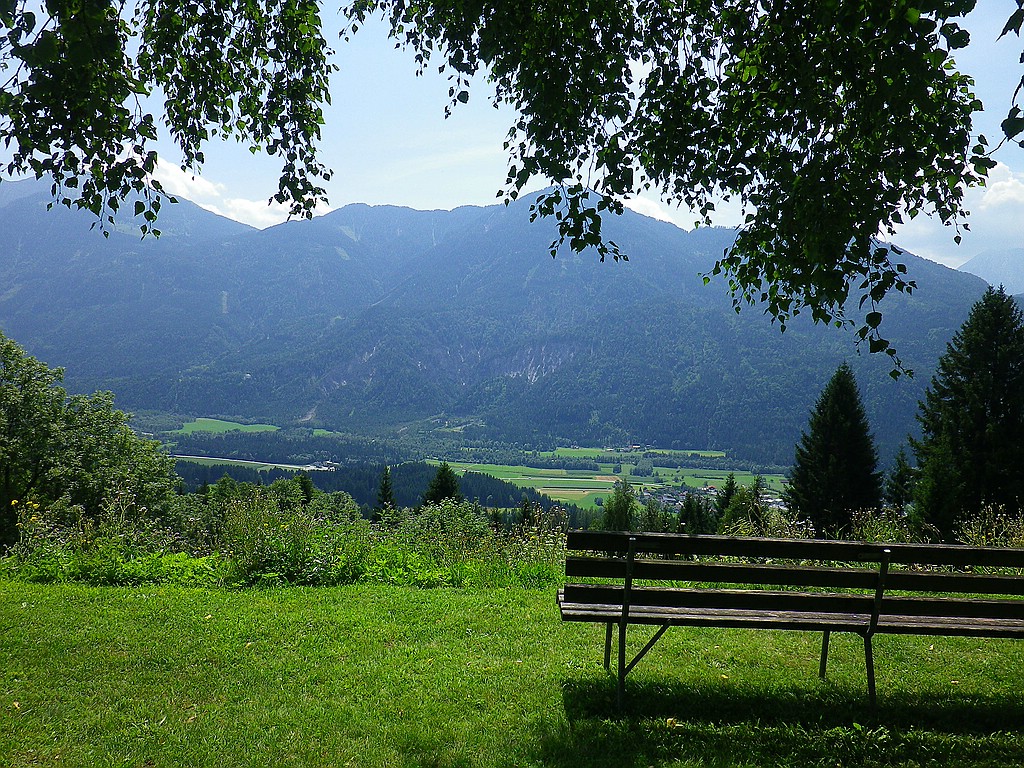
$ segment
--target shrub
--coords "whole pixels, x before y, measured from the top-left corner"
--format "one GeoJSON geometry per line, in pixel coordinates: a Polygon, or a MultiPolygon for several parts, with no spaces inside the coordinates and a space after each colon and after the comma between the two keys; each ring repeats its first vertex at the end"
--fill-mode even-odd
{"type": "Polygon", "coordinates": [[[360,519],[338,521],[330,519],[324,508],[313,505],[280,505],[271,493],[258,490],[251,494],[233,499],[226,504],[223,528],[222,552],[233,562],[236,582],[248,585],[278,581],[291,584],[320,585],[344,583],[358,580],[365,571],[369,545],[369,523],[360,519]]]}

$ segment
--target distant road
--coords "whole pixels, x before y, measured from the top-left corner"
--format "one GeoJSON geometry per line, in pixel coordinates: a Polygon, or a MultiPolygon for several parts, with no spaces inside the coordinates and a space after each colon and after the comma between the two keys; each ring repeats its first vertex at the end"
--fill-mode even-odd
{"type": "Polygon", "coordinates": [[[314,465],[298,465],[259,461],[245,460],[230,458],[207,456],[190,455],[170,454],[172,458],[184,460],[205,460],[215,462],[221,464],[232,464],[251,465],[301,471],[333,471],[333,467],[326,467],[314,465]]]}

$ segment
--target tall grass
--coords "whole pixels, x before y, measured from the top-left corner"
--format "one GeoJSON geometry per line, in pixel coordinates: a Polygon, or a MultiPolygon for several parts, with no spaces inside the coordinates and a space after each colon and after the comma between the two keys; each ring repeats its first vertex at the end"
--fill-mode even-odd
{"type": "Polygon", "coordinates": [[[378,524],[363,519],[348,495],[319,495],[306,499],[287,484],[212,497],[197,505],[195,498],[183,501],[174,520],[155,521],[129,510],[111,507],[95,520],[28,507],[21,516],[21,540],[0,563],[0,574],[32,582],[76,582],[107,586],[170,583],[198,586],[269,586],[286,585],[327,586],[360,582],[427,587],[464,587],[549,586],[560,582],[564,571],[564,529],[545,520],[506,529],[494,525],[486,513],[475,504],[450,500],[418,509],[395,510],[378,524]]]}

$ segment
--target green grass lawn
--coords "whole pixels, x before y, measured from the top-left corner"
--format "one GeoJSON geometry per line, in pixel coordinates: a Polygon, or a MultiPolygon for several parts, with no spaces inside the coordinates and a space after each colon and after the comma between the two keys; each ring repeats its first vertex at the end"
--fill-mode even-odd
{"type": "Polygon", "coordinates": [[[198,418],[193,421],[184,424],[182,428],[169,434],[191,434],[197,432],[207,432],[219,434],[231,431],[238,431],[254,433],[259,432],[278,431],[279,427],[267,424],[246,424],[210,418],[198,418]]]}
{"type": "Polygon", "coordinates": [[[603,628],[560,623],[552,590],[454,591],[368,586],[250,591],[44,586],[0,581],[0,766],[503,766],[912,766],[1007,766],[1024,764],[1024,643],[1009,641],[880,637],[874,642],[880,707],[874,714],[867,706],[860,639],[835,637],[828,682],[817,678],[817,634],[685,629],[672,630],[630,676],[625,715],[615,714],[613,681],[601,667],[603,628]]]}

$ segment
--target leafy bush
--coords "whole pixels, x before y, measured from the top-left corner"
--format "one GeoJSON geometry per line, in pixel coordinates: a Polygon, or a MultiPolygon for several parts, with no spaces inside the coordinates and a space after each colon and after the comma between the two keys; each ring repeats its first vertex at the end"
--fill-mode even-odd
{"type": "Polygon", "coordinates": [[[249,495],[231,500],[226,507],[223,528],[222,552],[233,563],[235,580],[242,584],[273,583],[277,581],[293,584],[320,585],[346,583],[358,580],[365,573],[368,557],[370,524],[362,519],[332,520],[325,507],[316,505],[283,504],[269,492],[258,491],[249,495]]]}
{"type": "Polygon", "coordinates": [[[19,541],[9,551],[1,570],[8,575],[35,582],[80,582],[94,585],[111,586],[170,583],[195,586],[214,586],[222,583],[226,572],[224,560],[216,554],[197,558],[176,550],[177,537],[155,521],[139,516],[128,494],[115,494],[96,519],[87,517],[78,506],[59,503],[45,510],[37,502],[25,502],[19,514],[19,541]]]}
{"type": "Polygon", "coordinates": [[[76,581],[99,585],[170,583],[197,586],[228,584],[237,586],[334,585],[362,581],[421,587],[544,587],[560,583],[564,574],[565,514],[560,510],[535,510],[528,522],[505,530],[491,524],[492,515],[475,504],[450,499],[418,509],[390,510],[379,525],[363,519],[347,493],[323,494],[290,480],[264,487],[228,482],[179,500],[163,521],[152,520],[129,494],[114,494],[99,516],[86,516],[78,506],[58,502],[45,509],[34,503],[23,505],[19,515],[20,541],[0,564],[0,574],[29,581],[76,581]]]}

